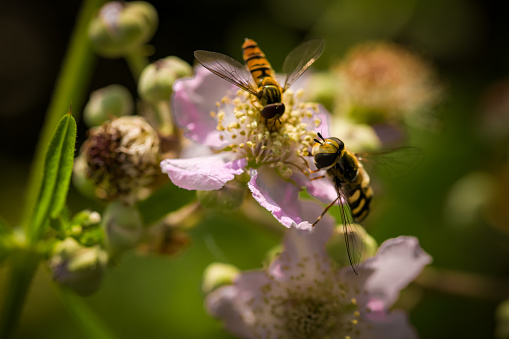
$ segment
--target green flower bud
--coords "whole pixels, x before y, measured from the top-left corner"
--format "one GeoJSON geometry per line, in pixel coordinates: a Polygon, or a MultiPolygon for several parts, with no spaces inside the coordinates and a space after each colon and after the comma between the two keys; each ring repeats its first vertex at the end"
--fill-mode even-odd
{"type": "Polygon", "coordinates": [[[338,86],[336,77],[330,72],[315,72],[310,74],[308,82],[306,86],[306,97],[311,101],[319,102],[323,105],[330,111],[332,110],[334,99],[338,90],[338,86]]]}
{"type": "Polygon", "coordinates": [[[136,208],[128,206],[119,201],[114,201],[108,205],[103,214],[103,221],[102,226],[106,234],[108,251],[111,256],[114,257],[124,252],[134,248],[140,241],[144,230],[140,214],[136,208]]]}
{"type": "Polygon", "coordinates": [[[99,246],[87,247],[81,245],[75,240],[71,238],[66,238],[65,240],[57,244],[53,250],[52,255],[49,261],[49,266],[53,274],[53,279],[60,284],[71,289],[80,295],[84,296],[93,294],[100,286],[107,263],[107,254],[99,246]]]}
{"type": "Polygon", "coordinates": [[[120,199],[127,203],[132,204],[138,200],[143,188],[151,184],[160,173],[159,160],[159,139],[155,130],[148,124],[144,118],[137,116],[124,116],[90,130],[89,138],[85,142],[82,148],[82,152],[86,160],[86,174],[94,183],[96,196],[105,200],[111,200],[120,199]]]}
{"type": "Polygon", "coordinates": [[[118,85],[111,85],[92,92],[91,96],[84,109],[83,117],[86,124],[90,127],[98,126],[113,118],[131,114],[133,109],[133,100],[131,94],[124,86],[118,85]]]}
{"type": "Polygon", "coordinates": [[[481,218],[485,208],[491,205],[497,184],[495,179],[491,174],[480,172],[473,172],[468,174],[456,182],[451,188],[446,202],[445,217],[451,225],[460,226],[475,225],[481,218]]]}
{"type": "Polygon", "coordinates": [[[68,235],[73,237],[75,239],[81,244],[85,246],[91,246],[102,243],[104,239],[104,233],[100,225],[101,221],[101,217],[99,213],[94,211],[87,210],[83,210],[75,215],[71,221],[69,230],[68,235]]]}
{"type": "Polygon", "coordinates": [[[73,169],[73,173],[72,180],[73,184],[80,193],[87,197],[92,198],[96,198],[94,180],[88,176],[87,171],[88,167],[87,163],[86,158],[83,152],[80,152],[80,155],[75,158],[73,169]]]}
{"type": "Polygon", "coordinates": [[[505,299],[497,308],[495,312],[495,316],[497,324],[495,331],[495,337],[499,339],[505,339],[509,338],[509,300],[505,299]]]}
{"type": "Polygon", "coordinates": [[[240,272],[235,266],[221,263],[212,263],[206,268],[204,272],[204,276],[202,284],[202,290],[205,295],[210,293],[218,288],[222,286],[231,285],[240,272]]]}
{"type": "Polygon", "coordinates": [[[178,79],[184,77],[190,77],[193,73],[193,68],[186,62],[177,57],[169,56],[154,63],[147,66],[142,72],[139,80],[138,89],[139,95],[145,100],[154,103],[161,101],[168,101],[171,96],[173,83],[178,79]]]}
{"type": "Polygon", "coordinates": [[[217,211],[224,212],[233,212],[240,208],[247,190],[247,186],[241,179],[237,178],[228,182],[221,188],[217,190],[207,191],[197,191],[197,196],[198,200],[203,207],[217,211]]]}
{"type": "Polygon", "coordinates": [[[138,1],[130,2],[114,2],[106,3],[100,10],[98,15],[91,22],[89,28],[89,36],[93,46],[97,53],[104,57],[115,58],[124,56],[148,42],[156,31],[158,23],[158,16],[154,7],[150,3],[138,1]]]}
{"type": "Polygon", "coordinates": [[[380,149],[382,145],[382,143],[375,131],[371,126],[364,124],[355,124],[345,119],[333,119],[331,127],[331,135],[340,135],[343,142],[347,145],[349,149],[355,152],[359,152],[372,151],[380,149]]]}
{"type": "MultiPolygon", "coordinates": [[[[378,245],[375,239],[368,234],[360,224],[351,224],[349,228],[349,242],[350,254],[355,264],[358,264],[366,259],[375,255],[378,248],[378,245]]],[[[331,237],[327,243],[326,249],[331,258],[341,267],[350,266],[350,262],[346,248],[347,248],[345,241],[345,228],[341,225],[337,225],[331,237]]]]}

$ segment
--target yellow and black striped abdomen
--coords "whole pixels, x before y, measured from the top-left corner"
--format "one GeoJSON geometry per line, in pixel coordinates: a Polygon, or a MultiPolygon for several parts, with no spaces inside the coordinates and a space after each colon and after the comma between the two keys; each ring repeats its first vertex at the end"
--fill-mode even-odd
{"type": "Polygon", "coordinates": [[[243,58],[247,67],[251,73],[253,78],[258,86],[260,86],[261,82],[264,78],[269,77],[275,80],[275,73],[272,68],[270,64],[266,58],[264,53],[260,49],[255,41],[251,39],[246,39],[242,47],[243,53],[243,58]]]}
{"type": "Polygon", "coordinates": [[[352,216],[356,222],[360,222],[365,219],[369,212],[371,202],[373,195],[373,191],[370,182],[369,176],[362,166],[360,166],[358,171],[356,179],[354,182],[344,183],[343,186],[344,190],[347,195],[348,199],[348,203],[352,212],[352,216]]]}

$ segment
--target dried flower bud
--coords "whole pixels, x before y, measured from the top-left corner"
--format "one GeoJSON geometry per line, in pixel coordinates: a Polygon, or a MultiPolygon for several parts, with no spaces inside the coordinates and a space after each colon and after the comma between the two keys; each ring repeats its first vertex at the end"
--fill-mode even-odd
{"type": "Polygon", "coordinates": [[[133,100],[129,91],[124,86],[118,85],[111,85],[92,92],[89,100],[84,109],[83,117],[86,124],[90,127],[98,126],[113,118],[131,114],[133,109],[133,100]]]}
{"type": "Polygon", "coordinates": [[[159,173],[159,140],[156,132],[142,117],[134,116],[126,116],[113,120],[91,130],[90,135],[84,144],[82,149],[87,165],[86,171],[87,177],[92,179],[95,185],[95,193],[100,198],[106,200],[120,199],[127,203],[134,203],[137,199],[140,188],[150,184],[159,173]]]}
{"type": "Polygon", "coordinates": [[[144,229],[140,214],[136,208],[128,206],[119,201],[114,201],[108,205],[103,215],[103,228],[106,234],[108,251],[111,257],[115,257],[124,252],[132,249],[140,242],[144,229]]]}
{"type": "Polygon", "coordinates": [[[192,67],[186,62],[177,57],[169,56],[154,63],[147,66],[142,72],[139,80],[138,91],[140,95],[144,100],[155,103],[159,101],[166,101],[170,99],[172,92],[173,83],[179,78],[191,76],[194,73],[192,67]]]}
{"type": "Polygon", "coordinates": [[[80,245],[74,238],[66,238],[65,240],[57,244],[54,249],[48,265],[53,273],[53,279],[60,284],[69,288],[81,295],[90,295],[96,291],[100,286],[107,263],[107,254],[99,246],[87,247],[80,245]]]}
{"type": "Polygon", "coordinates": [[[247,189],[247,185],[238,177],[228,182],[221,188],[217,190],[205,191],[197,191],[197,196],[198,200],[203,207],[214,210],[224,212],[234,212],[242,205],[247,189]]]}
{"type": "Polygon", "coordinates": [[[239,269],[232,265],[225,264],[221,263],[212,263],[206,268],[204,272],[204,276],[202,284],[202,292],[206,295],[212,292],[221,286],[230,285],[232,284],[236,276],[240,273],[239,269]]]}
{"type": "Polygon", "coordinates": [[[420,58],[399,46],[395,44],[383,42],[373,42],[359,45],[350,51],[343,62],[335,69],[340,79],[340,88],[338,94],[339,112],[348,112],[349,117],[356,121],[370,124],[384,122],[400,121],[408,114],[423,110],[436,103],[440,92],[430,68],[420,58]]]}
{"type": "Polygon", "coordinates": [[[104,57],[116,58],[124,56],[146,43],[151,39],[157,28],[158,22],[158,16],[154,7],[149,3],[140,1],[128,2],[113,1],[106,4],[102,7],[97,17],[92,20],[89,27],[89,36],[97,53],[104,57]]]}

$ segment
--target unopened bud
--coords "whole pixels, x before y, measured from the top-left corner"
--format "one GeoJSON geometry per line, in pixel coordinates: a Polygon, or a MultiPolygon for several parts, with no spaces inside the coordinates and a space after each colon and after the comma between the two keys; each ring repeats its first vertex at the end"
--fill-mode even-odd
{"type": "Polygon", "coordinates": [[[123,86],[114,84],[92,92],[89,100],[84,109],[83,117],[86,124],[90,127],[98,126],[111,119],[122,116],[131,114],[133,109],[133,100],[129,91],[123,86]]]}
{"type": "Polygon", "coordinates": [[[106,233],[107,246],[109,254],[114,257],[126,251],[133,249],[140,241],[144,230],[140,214],[136,208],[128,206],[119,201],[115,201],[110,203],[104,212],[102,225],[105,233],[106,233]]]}
{"type": "Polygon", "coordinates": [[[83,210],[75,215],[71,221],[70,226],[69,235],[75,239],[81,244],[85,246],[91,246],[102,243],[104,239],[104,233],[100,225],[101,221],[101,216],[98,212],[94,211],[87,210],[83,210]]]}
{"type": "Polygon", "coordinates": [[[240,272],[235,266],[221,263],[212,263],[206,268],[204,272],[204,276],[202,284],[202,290],[205,295],[209,294],[213,291],[222,286],[231,285],[240,272]]]}
{"type": "Polygon", "coordinates": [[[84,296],[93,294],[100,286],[107,263],[107,253],[98,246],[88,247],[80,245],[75,239],[67,238],[65,240],[57,244],[54,249],[51,257],[49,263],[50,268],[53,273],[53,279],[60,284],[71,289],[77,293],[84,296]]]}
{"type": "Polygon", "coordinates": [[[99,12],[98,16],[91,21],[89,28],[89,35],[93,46],[97,53],[104,57],[115,58],[124,56],[148,42],[156,31],[158,23],[158,16],[154,7],[149,3],[140,1],[126,2],[113,1],[104,5],[99,12]]]}
{"type": "Polygon", "coordinates": [[[178,79],[184,77],[190,77],[193,73],[193,69],[188,63],[175,56],[169,56],[147,66],[142,72],[139,80],[138,91],[140,96],[145,100],[156,104],[159,101],[169,101],[171,96],[173,83],[178,79]]]}

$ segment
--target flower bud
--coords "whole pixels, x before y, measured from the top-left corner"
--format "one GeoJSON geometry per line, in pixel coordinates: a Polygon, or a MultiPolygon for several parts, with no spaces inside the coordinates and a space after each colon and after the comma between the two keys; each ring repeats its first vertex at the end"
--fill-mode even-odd
{"type": "Polygon", "coordinates": [[[113,118],[131,114],[133,109],[133,100],[129,91],[124,86],[118,85],[111,85],[92,92],[89,100],[84,109],[83,117],[86,124],[90,127],[98,126],[113,118]]]}
{"type": "Polygon", "coordinates": [[[456,182],[450,189],[446,203],[445,213],[445,217],[451,225],[460,226],[475,225],[482,218],[484,210],[491,205],[496,189],[496,180],[491,174],[480,172],[473,172],[468,174],[456,182]]]}
{"type": "Polygon", "coordinates": [[[202,284],[202,292],[206,295],[212,292],[218,288],[227,285],[231,285],[240,272],[235,266],[221,263],[213,263],[206,267],[204,272],[204,276],[202,284]]]}
{"type": "Polygon", "coordinates": [[[495,317],[497,325],[495,331],[495,337],[499,339],[504,339],[509,338],[509,299],[507,299],[499,304],[495,312],[495,317]]]}
{"type": "Polygon", "coordinates": [[[380,149],[383,144],[372,127],[366,124],[354,124],[348,120],[339,118],[336,119],[333,119],[331,127],[331,135],[340,135],[343,142],[348,146],[349,150],[356,152],[364,151],[372,151],[380,149]]]}
{"type": "Polygon", "coordinates": [[[53,273],[53,279],[60,284],[71,289],[80,295],[84,296],[93,294],[100,286],[107,263],[107,254],[99,246],[87,247],[81,245],[75,240],[71,238],[66,238],[65,240],[57,244],[53,250],[49,263],[49,267],[53,273]]]}
{"type": "Polygon", "coordinates": [[[197,196],[198,200],[203,207],[217,211],[224,212],[234,212],[241,206],[248,187],[238,177],[228,182],[221,188],[217,190],[207,191],[197,191],[197,196]]]}
{"type": "Polygon", "coordinates": [[[91,211],[87,209],[77,213],[71,221],[70,226],[69,235],[75,239],[81,244],[85,246],[91,246],[102,243],[104,239],[104,233],[100,225],[101,221],[101,217],[99,213],[94,211],[91,211]]]}
{"type": "Polygon", "coordinates": [[[96,196],[105,200],[119,199],[127,203],[132,204],[138,200],[140,189],[152,183],[160,172],[159,165],[159,139],[156,132],[141,116],[124,116],[90,130],[90,135],[82,147],[82,152],[86,160],[86,174],[94,183],[96,196]]]}
{"type": "Polygon", "coordinates": [[[86,158],[82,150],[79,155],[75,159],[73,169],[73,173],[72,180],[73,184],[78,191],[85,196],[91,198],[96,198],[94,180],[87,175],[88,167],[87,163],[86,158]]]}
{"type": "MultiPolygon", "coordinates": [[[[350,256],[354,264],[358,264],[366,259],[375,255],[378,248],[378,245],[375,239],[368,234],[360,224],[349,224],[348,232],[350,256]]],[[[342,267],[349,266],[350,262],[345,241],[345,227],[342,225],[337,225],[334,230],[333,234],[327,242],[326,249],[331,258],[342,267]]]]}
{"type": "Polygon", "coordinates": [[[138,87],[138,94],[145,100],[154,103],[161,101],[168,101],[171,96],[173,83],[179,78],[191,76],[193,73],[193,69],[189,64],[177,57],[169,56],[145,67],[140,76],[138,87]]]}
{"type": "Polygon", "coordinates": [[[114,201],[108,205],[103,215],[103,221],[102,225],[105,233],[108,251],[111,256],[115,257],[124,252],[134,248],[140,242],[144,229],[140,214],[136,208],[128,206],[119,201],[114,201]]]}
{"type": "Polygon", "coordinates": [[[96,17],[91,22],[89,28],[89,36],[93,46],[97,53],[104,57],[115,58],[124,56],[148,42],[156,31],[158,23],[158,16],[154,7],[149,3],[140,1],[126,2],[113,1],[108,3],[103,6],[96,17]]]}

